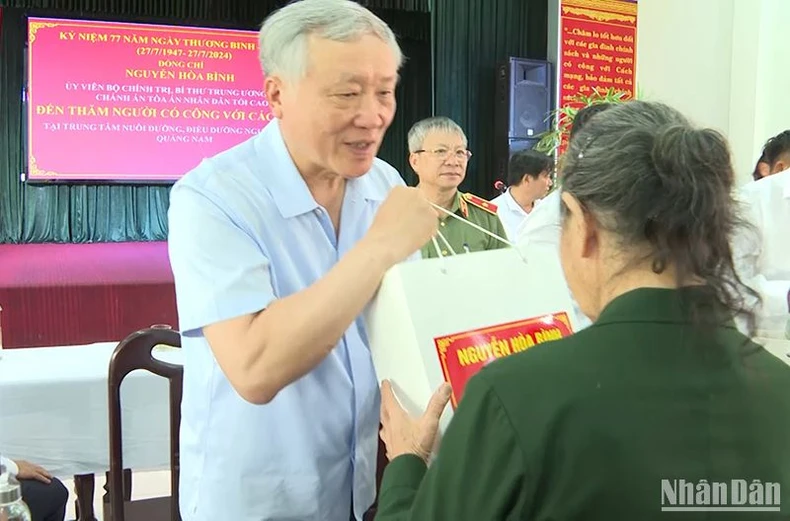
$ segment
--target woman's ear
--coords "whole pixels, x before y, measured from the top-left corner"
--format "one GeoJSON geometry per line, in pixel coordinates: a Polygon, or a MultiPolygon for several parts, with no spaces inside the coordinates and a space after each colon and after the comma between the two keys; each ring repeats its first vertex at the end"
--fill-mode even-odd
{"type": "Polygon", "coordinates": [[[597,254],[600,245],[599,228],[597,221],[594,217],[574,196],[567,192],[563,192],[561,197],[568,214],[566,218],[567,232],[573,234],[575,239],[581,246],[579,254],[584,258],[590,258],[597,254]]]}

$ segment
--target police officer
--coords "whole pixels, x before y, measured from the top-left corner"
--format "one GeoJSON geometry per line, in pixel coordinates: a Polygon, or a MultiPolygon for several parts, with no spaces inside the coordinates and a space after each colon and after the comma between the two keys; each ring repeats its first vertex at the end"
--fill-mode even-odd
{"type": "MultiPolygon", "coordinates": [[[[465,177],[471,152],[467,148],[467,139],[463,129],[456,123],[447,117],[434,117],[418,121],[408,133],[409,159],[411,166],[419,178],[418,187],[429,201],[448,210],[452,213],[502,238],[506,238],[506,233],[497,213],[497,207],[486,200],[468,193],[462,193],[457,189],[465,177]]],[[[439,231],[456,254],[504,248],[507,244],[449,215],[440,214],[439,231]]],[[[433,258],[439,255],[432,241],[421,249],[422,258],[433,258]]],[[[443,256],[452,253],[442,239],[436,237],[443,256]]]]}

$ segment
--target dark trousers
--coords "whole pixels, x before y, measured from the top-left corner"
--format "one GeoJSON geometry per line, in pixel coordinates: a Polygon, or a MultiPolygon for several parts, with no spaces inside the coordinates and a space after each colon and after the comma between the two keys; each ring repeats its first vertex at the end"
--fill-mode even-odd
{"type": "Polygon", "coordinates": [[[68,499],[68,491],[61,481],[53,477],[51,483],[47,484],[34,480],[19,480],[21,487],[23,500],[27,505],[31,512],[33,521],[64,521],[66,513],[66,507],[68,499]]]}

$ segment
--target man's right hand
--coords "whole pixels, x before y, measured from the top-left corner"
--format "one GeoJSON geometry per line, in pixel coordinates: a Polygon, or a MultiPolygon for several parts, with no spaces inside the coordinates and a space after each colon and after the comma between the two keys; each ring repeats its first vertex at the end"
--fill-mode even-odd
{"type": "Polygon", "coordinates": [[[373,239],[375,243],[384,248],[390,254],[393,264],[401,261],[421,248],[436,234],[438,226],[437,213],[427,199],[415,188],[399,186],[394,188],[380,207],[368,232],[366,239],[373,239]]]}

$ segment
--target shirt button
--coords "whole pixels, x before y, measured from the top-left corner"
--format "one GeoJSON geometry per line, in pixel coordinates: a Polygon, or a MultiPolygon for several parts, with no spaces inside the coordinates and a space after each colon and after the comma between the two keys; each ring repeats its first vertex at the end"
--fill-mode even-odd
{"type": "Polygon", "coordinates": [[[440,223],[442,227],[444,227],[446,223],[443,221],[440,223]]]}

